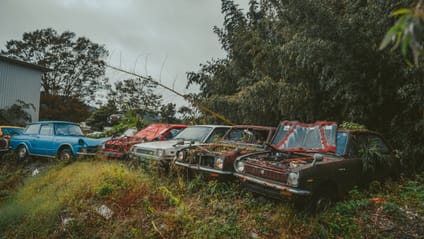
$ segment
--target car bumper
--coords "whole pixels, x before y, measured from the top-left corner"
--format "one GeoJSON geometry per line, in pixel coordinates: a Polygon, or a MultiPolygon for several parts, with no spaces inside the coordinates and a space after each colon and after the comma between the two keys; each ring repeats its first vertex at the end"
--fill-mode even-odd
{"type": "Polygon", "coordinates": [[[103,155],[104,155],[108,158],[119,159],[126,159],[128,154],[127,153],[115,152],[106,151],[102,151],[103,155]]]}
{"type": "Polygon", "coordinates": [[[172,159],[172,157],[162,157],[162,158],[149,155],[131,154],[130,153],[130,158],[131,160],[135,160],[143,164],[148,165],[155,165],[161,163],[169,163],[172,159]]]}
{"type": "Polygon", "coordinates": [[[82,152],[78,152],[77,155],[79,157],[85,157],[94,156],[97,154],[95,153],[82,152]]]}
{"type": "Polygon", "coordinates": [[[215,169],[210,168],[201,166],[197,164],[193,164],[185,163],[179,161],[175,161],[175,164],[181,166],[189,168],[195,170],[202,171],[206,173],[222,175],[231,175],[234,173],[230,171],[226,171],[215,169]]]}
{"type": "Polygon", "coordinates": [[[312,194],[311,191],[291,187],[277,183],[267,180],[255,177],[242,174],[238,173],[234,173],[235,176],[239,178],[242,182],[248,182],[256,184],[266,188],[270,188],[276,190],[278,190],[282,196],[290,196],[294,195],[299,196],[309,196],[312,194]]]}

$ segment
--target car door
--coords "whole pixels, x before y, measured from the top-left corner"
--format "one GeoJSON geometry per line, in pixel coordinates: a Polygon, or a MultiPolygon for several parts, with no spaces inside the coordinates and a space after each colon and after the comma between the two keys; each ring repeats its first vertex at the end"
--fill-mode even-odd
{"type": "Polygon", "coordinates": [[[358,184],[365,184],[373,180],[382,178],[386,175],[388,175],[389,167],[387,160],[390,160],[391,156],[389,147],[385,143],[383,139],[379,136],[368,132],[359,132],[352,135],[351,139],[349,151],[349,157],[356,162],[356,167],[358,168],[359,172],[357,177],[359,181],[358,184]]]}
{"type": "Polygon", "coordinates": [[[47,124],[41,124],[40,127],[39,133],[36,137],[36,139],[34,142],[34,146],[37,150],[37,154],[41,155],[54,156],[55,154],[54,146],[55,144],[53,134],[53,124],[49,123],[47,124]]]}
{"type": "Polygon", "coordinates": [[[26,129],[23,135],[24,139],[25,140],[22,140],[27,146],[30,153],[31,154],[39,154],[40,152],[37,144],[38,140],[38,136],[40,127],[40,124],[30,124],[26,129]]]}
{"type": "Polygon", "coordinates": [[[331,170],[328,174],[329,177],[333,177],[334,174],[334,181],[337,182],[339,191],[342,193],[349,191],[353,186],[358,184],[360,180],[361,176],[361,166],[360,162],[357,157],[352,154],[354,148],[351,147],[352,143],[356,143],[355,142],[352,132],[338,132],[336,138],[337,150],[336,154],[339,158],[326,166],[331,168],[331,170]]]}

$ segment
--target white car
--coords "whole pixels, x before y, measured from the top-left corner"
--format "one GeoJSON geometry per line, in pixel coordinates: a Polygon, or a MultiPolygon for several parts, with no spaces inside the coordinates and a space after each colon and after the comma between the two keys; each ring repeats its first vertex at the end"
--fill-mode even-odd
{"type": "Polygon", "coordinates": [[[197,125],[195,126],[190,126],[183,130],[171,140],[167,141],[160,141],[141,143],[134,145],[129,153],[129,158],[133,160],[138,160],[142,163],[147,165],[156,164],[167,167],[169,162],[173,160],[178,149],[192,145],[214,142],[215,140],[220,140],[230,127],[226,125],[197,125]]]}

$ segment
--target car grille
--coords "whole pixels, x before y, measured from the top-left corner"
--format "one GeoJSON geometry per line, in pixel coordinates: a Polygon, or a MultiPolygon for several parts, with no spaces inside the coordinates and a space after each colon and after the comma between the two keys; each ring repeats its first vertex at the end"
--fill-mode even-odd
{"type": "Polygon", "coordinates": [[[134,151],[139,154],[150,155],[155,155],[155,151],[154,150],[150,150],[139,148],[138,148],[134,151]]]}
{"type": "Polygon", "coordinates": [[[199,161],[200,166],[214,168],[215,157],[213,156],[199,156],[199,161]]]}
{"type": "Polygon", "coordinates": [[[96,146],[90,146],[86,147],[86,152],[89,153],[96,153],[98,149],[98,147],[96,146]]]}
{"type": "Polygon", "coordinates": [[[245,173],[248,174],[259,177],[276,181],[282,182],[286,182],[287,178],[287,174],[282,172],[279,172],[272,170],[260,167],[256,167],[251,165],[246,164],[245,167],[245,173]]]}

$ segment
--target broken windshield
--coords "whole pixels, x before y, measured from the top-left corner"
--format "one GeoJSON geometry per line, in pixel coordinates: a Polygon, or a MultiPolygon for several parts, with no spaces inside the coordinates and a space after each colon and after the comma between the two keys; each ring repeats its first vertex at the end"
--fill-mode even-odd
{"type": "Polygon", "coordinates": [[[313,152],[334,152],[336,147],[336,136],[337,126],[335,122],[318,122],[311,124],[305,124],[297,122],[288,122],[286,121],[281,124],[279,128],[273,141],[274,146],[279,150],[288,151],[313,152]]]}

